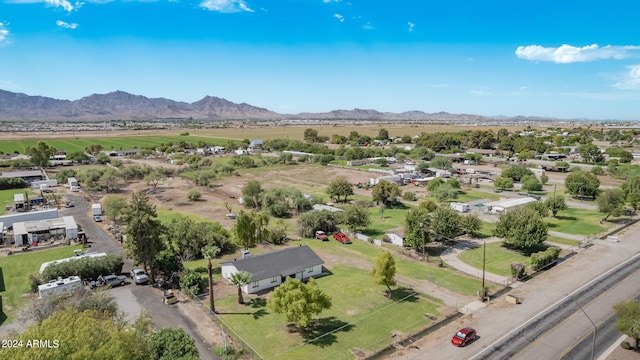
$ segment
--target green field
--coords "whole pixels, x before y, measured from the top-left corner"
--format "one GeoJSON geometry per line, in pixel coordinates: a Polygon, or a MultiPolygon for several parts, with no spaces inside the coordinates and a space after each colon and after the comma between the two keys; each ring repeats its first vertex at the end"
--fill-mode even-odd
{"type": "Polygon", "coordinates": [[[158,146],[162,144],[167,144],[184,141],[189,144],[195,144],[200,141],[210,145],[219,145],[223,146],[229,141],[226,139],[190,136],[141,136],[121,137],[81,138],[80,136],[74,139],[29,140],[13,141],[4,141],[0,142],[0,152],[7,154],[16,153],[24,154],[27,147],[36,147],[39,141],[44,141],[50,146],[58,150],[62,150],[70,153],[80,151],[84,151],[85,148],[95,144],[101,145],[104,150],[127,150],[136,148],[139,149],[158,146]]]}
{"type": "Polygon", "coordinates": [[[580,241],[576,240],[568,239],[560,237],[552,236],[548,236],[546,241],[553,243],[562,244],[572,246],[578,246],[580,245],[580,241]]]}
{"type": "Polygon", "coordinates": [[[583,235],[589,235],[599,233],[614,225],[612,222],[599,223],[603,216],[603,214],[595,210],[582,209],[578,208],[569,208],[559,212],[557,218],[547,218],[547,222],[549,225],[549,230],[570,234],[583,235]]]}
{"type": "Polygon", "coordinates": [[[24,294],[29,292],[29,275],[38,273],[40,266],[45,262],[65,258],[72,256],[75,249],[82,249],[81,245],[75,246],[65,246],[52,249],[35,251],[24,253],[18,253],[4,257],[0,257],[0,296],[2,296],[2,309],[5,313],[0,313],[0,326],[4,323],[13,321],[16,311],[25,304],[24,294]]]}
{"type": "Polygon", "coordinates": [[[530,265],[530,261],[529,257],[525,256],[518,252],[502,247],[502,242],[495,242],[493,243],[486,244],[486,258],[484,255],[482,246],[475,248],[466,250],[459,254],[458,259],[467,264],[481,270],[483,263],[483,258],[485,258],[486,270],[491,273],[504,276],[511,276],[510,264],[513,262],[521,262],[528,266],[530,265]]]}
{"type": "MultiPolygon", "coordinates": [[[[437,309],[440,304],[425,296],[410,296],[403,301],[395,301],[384,296],[385,287],[374,284],[370,272],[346,266],[333,266],[330,275],[317,279],[319,287],[332,298],[332,307],[318,315],[318,325],[303,332],[290,331],[283,315],[272,313],[266,306],[264,299],[256,299],[244,305],[238,305],[234,296],[219,300],[215,305],[222,319],[260,354],[261,358],[278,359],[299,359],[308,358],[322,351],[322,359],[350,359],[354,357],[352,350],[359,349],[367,353],[381,348],[387,345],[393,332],[411,332],[425,327],[432,321],[422,315],[430,314],[436,316],[440,315],[437,309]]],[[[411,293],[399,290],[394,292],[394,298],[398,300],[411,293]]]]}

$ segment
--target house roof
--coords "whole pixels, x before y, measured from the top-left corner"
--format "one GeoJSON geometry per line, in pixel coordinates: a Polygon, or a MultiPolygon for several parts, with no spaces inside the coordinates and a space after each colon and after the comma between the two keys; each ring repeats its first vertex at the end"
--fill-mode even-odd
{"type": "Polygon", "coordinates": [[[243,259],[238,259],[232,262],[222,263],[232,265],[239,271],[245,271],[251,274],[251,281],[257,281],[277,276],[287,276],[301,272],[310,267],[324,263],[324,261],[307,246],[299,246],[297,247],[290,247],[280,250],[268,253],[258,255],[243,259]]]}
{"type": "Polygon", "coordinates": [[[531,197],[524,197],[522,198],[518,198],[504,199],[490,203],[489,205],[506,208],[510,208],[526,204],[537,201],[535,198],[531,197]]]}

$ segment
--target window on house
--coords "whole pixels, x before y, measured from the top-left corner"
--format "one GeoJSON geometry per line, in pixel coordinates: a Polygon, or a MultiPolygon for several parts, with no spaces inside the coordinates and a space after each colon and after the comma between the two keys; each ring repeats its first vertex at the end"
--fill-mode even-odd
{"type": "Polygon", "coordinates": [[[253,283],[252,281],[252,286],[253,288],[257,288],[259,286],[259,282],[258,281],[254,281],[253,283]]]}
{"type": "Polygon", "coordinates": [[[277,275],[276,277],[275,275],[273,278],[272,276],[271,283],[276,283],[278,279],[277,275]]]}

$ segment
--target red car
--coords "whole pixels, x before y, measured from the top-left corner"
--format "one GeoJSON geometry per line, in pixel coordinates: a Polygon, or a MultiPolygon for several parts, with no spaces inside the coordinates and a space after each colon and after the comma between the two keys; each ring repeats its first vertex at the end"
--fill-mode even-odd
{"type": "Polygon", "coordinates": [[[459,347],[464,347],[470,342],[474,340],[477,336],[476,330],[469,327],[465,327],[457,332],[453,337],[451,341],[452,344],[459,347]]]}
{"type": "Polygon", "coordinates": [[[327,241],[329,239],[324,231],[316,231],[315,234],[315,238],[323,241],[327,241]]]}
{"type": "Polygon", "coordinates": [[[335,239],[343,244],[351,244],[351,242],[348,236],[347,236],[343,233],[342,232],[338,233],[332,234],[335,239]]]}

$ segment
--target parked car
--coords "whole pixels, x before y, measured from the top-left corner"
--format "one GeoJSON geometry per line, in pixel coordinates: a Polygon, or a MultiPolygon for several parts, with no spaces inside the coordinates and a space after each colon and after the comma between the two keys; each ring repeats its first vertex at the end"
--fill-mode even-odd
{"type": "Polygon", "coordinates": [[[348,236],[345,234],[341,232],[339,233],[337,233],[333,234],[334,239],[335,239],[343,244],[351,244],[351,242],[348,236]]]}
{"type": "Polygon", "coordinates": [[[123,275],[106,275],[104,276],[99,276],[96,282],[96,286],[108,286],[113,287],[118,286],[122,286],[126,285],[127,277],[123,275]]]}
{"type": "Polygon", "coordinates": [[[94,221],[97,222],[102,222],[102,220],[101,216],[94,216],[94,221]]]}
{"type": "Polygon", "coordinates": [[[164,304],[170,305],[174,304],[178,302],[178,300],[174,294],[172,290],[169,290],[165,292],[163,290],[163,300],[164,304]]]}
{"type": "Polygon", "coordinates": [[[470,342],[476,339],[477,334],[475,329],[468,327],[459,330],[453,337],[451,341],[452,344],[459,347],[464,347],[470,342]]]}
{"type": "Polygon", "coordinates": [[[130,271],[130,274],[132,279],[136,285],[138,285],[148,283],[149,279],[146,273],[141,269],[135,268],[130,271]]]}
{"type": "Polygon", "coordinates": [[[328,237],[324,231],[316,231],[315,234],[315,238],[324,241],[328,241],[328,237]]]}

